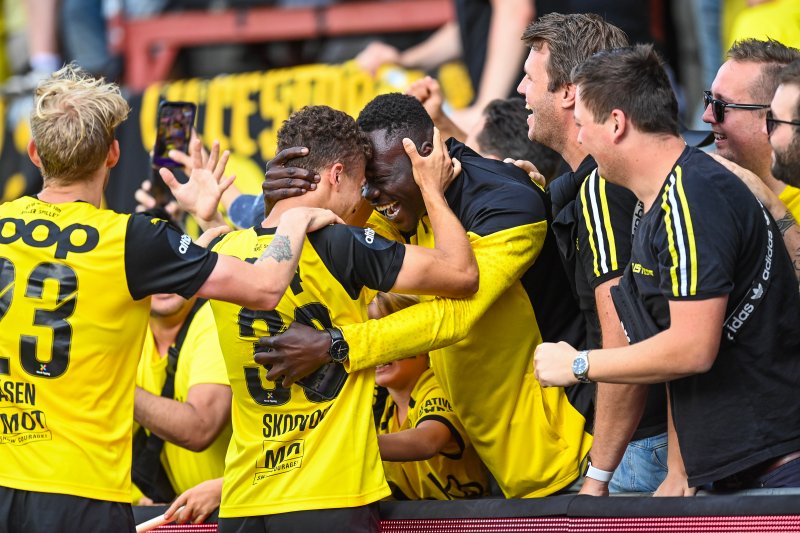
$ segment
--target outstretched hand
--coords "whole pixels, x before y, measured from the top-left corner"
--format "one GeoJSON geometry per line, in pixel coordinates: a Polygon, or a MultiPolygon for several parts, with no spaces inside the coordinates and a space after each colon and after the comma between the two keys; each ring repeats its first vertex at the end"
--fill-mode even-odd
{"type": "Polygon", "coordinates": [[[226,149],[220,156],[220,147],[217,141],[213,143],[211,151],[207,158],[204,155],[201,141],[197,138],[193,138],[190,143],[190,149],[188,155],[180,151],[170,150],[169,154],[170,158],[183,165],[186,169],[189,179],[187,183],[181,184],[170,170],[162,167],[159,171],[161,176],[182,208],[200,220],[211,220],[216,217],[218,205],[223,192],[233,183],[235,176],[224,177],[225,168],[230,154],[226,149]]]}
{"type": "Polygon", "coordinates": [[[413,142],[407,138],[403,138],[403,146],[412,163],[414,180],[423,192],[427,191],[443,193],[461,171],[461,163],[455,158],[451,158],[446,145],[441,136],[439,129],[434,126],[433,137],[433,151],[426,157],[421,156],[413,142]]]}
{"type": "Polygon", "coordinates": [[[322,365],[331,362],[329,351],[331,340],[329,333],[299,323],[293,322],[286,331],[278,335],[260,338],[257,344],[258,351],[254,354],[255,361],[268,369],[267,378],[272,381],[281,380],[284,387],[288,387],[293,383],[317,370],[322,365]]]}

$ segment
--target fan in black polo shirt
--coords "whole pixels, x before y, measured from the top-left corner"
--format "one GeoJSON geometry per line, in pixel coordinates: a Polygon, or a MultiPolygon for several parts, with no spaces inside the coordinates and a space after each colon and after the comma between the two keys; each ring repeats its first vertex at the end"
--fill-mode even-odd
{"type": "Polygon", "coordinates": [[[566,344],[543,344],[536,350],[536,375],[544,385],[569,385],[581,378],[620,383],[669,383],[671,413],[675,431],[670,436],[670,474],[663,493],[692,495],[694,487],[713,482],[726,487],[800,486],[800,462],[794,452],[800,449],[800,406],[794,401],[800,370],[800,301],[789,257],[780,242],[776,224],[735,176],[698,150],[686,147],[678,135],[676,102],[660,60],[649,45],[598,53],[574,72],[573,81],[577,85],[576,122],[580,129],[578,138],[596,160],[604,178],[633,190],[646,209],[634,238],[630,268],[625,274],[640,304],[636,318],[651,318],[658,333],[629,347],[578,353],[566,344]],[[685,465],[686,479],[679,477],[685,465]]]}

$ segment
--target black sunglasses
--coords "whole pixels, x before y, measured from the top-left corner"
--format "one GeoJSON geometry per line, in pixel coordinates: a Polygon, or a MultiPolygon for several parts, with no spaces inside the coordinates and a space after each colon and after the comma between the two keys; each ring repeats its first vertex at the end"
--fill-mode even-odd
{"type": "Polygon", "coordinates": [[[772,110],[768,110],[766,117],[766,128],[768,136],[771,136],[778,124],[787,124],[795,126],[800,126],[800,121],[788,121],[780,120],[773,118],[772,110]]]}
{"type": "Polygon", "coordinates": [[[728,103],[713,97],[710,91],[704,91],[703,93],[704,109],[711,104],[713,116],[716,122],[721,123],[724,121],[726,107],[737,109],[753,110],[769,108],[769,104],[746,104],[728,103]]]}

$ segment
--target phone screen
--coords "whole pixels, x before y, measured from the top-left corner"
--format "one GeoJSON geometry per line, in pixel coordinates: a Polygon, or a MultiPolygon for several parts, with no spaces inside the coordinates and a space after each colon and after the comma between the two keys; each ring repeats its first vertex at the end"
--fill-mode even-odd
{"type": "Polygon", "coordinates": [[[177,150],[188,153],[190,139],[196,111],[195,104],[188,102],[182,102],[164,101],[159,105],[157,123],[157,135],[153,151],[153,165],[157,167],[176,167],[182,166],[167,156],[170,150],[177,150]]]}

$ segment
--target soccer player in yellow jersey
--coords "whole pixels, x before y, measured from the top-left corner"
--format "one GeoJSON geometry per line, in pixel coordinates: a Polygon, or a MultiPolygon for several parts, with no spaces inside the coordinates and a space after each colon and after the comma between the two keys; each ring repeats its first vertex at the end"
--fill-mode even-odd
{"type": "Polygon", "coordinates": [[[303,162],[323,177],[315,192],[277,202],[262,227],[226,234],[213,250],[246,259],[257,257],[274,238],[274,224],[293,206],[324,206],[360,227],[335,225],[309,235],[294,279],[275,311],[261,313],[239,305],[211,301],[233,393],[233,438],[227,454],[219,522],[221,532],[331,532],[378,531],[377,501],[389,495],[379,455],[371,407],[375,370],[346,373],[340,364],[347,354],[339,328],[367,320],[367,304],[379,289],[467,297],[477,290],[478,268],[461,224],[448,207],[442,192],[454,174],[453,164],[437,134],[430,157],[419,157],[411,143],[406,144],[438,244],[432,250],[389,241],[363,225],[371,209],[361,196],[365,165],[372,147],[350,116],[325,106],[309,106],[291,116],[278,132],[279,148],[301,144],[311,148],[311,154],[303,162]],[[312,381],[287,387],[265,380],[266,370],[253,359],[259,338],[281,332],[293,321],[315,326],[338,341],[321,373],[312,381]]]}
{"type": "MultiPolygon", "coordinates": [[[[570,403],[564,389],[542,389],[533,374],[532,358],[535,347],[544,340],[571,338],[581,346],[585,330],[559,257],[552,232],[548,229],[549,211],[546,195],[523,170],[499,161],[484,159],[460,142],[448,141],[449,154],[461,161],[461,173],[446,190],[446,200],[466,229],[480,268],[480,290],[470,299],[431,298],[383,318],[343,326],[343,335],[350,348],[347,364],[351,372],[428,351],[436,378],[448,396],[475,449],[507,497],[532,497],[548,495],[570,486],[578,477],[581,462],[587,453],[592,439],[584,432],[585,417],[570,403]]],[[[360,114],[357,122],[370,138],[375,151],[367,169],[366,198],[416,244],[429,247],[441,245],[441,237],[431,233],[429,216],[412,176],[411,162],[403,149],[402,138],[411,137],[422,154],[431,152],[434,125],[421,104],[411,96],[389,94],[376,97],[360,114]]],[[[281,336],[263,338],[263,345],[274,351],[264,354],[261,361],[272,365],[269,377],[286,376],[285,384],[313,370],[326,359],[332,338],[301,325],[294,325],[281,336]]]]}
{"type": "MultiPolygon", "coordinates": [[[[256,265],[208,252],[160,220],[140,215],[123,215],[99,208],[110,169],[119,161],[120,149],[113,132],[130,111],[117,86],[95,79],[69,65],[41,83],[36,90],[28,154],[43,175],[42,192],[0,205],[0,470],[0,531],[118,532],[135,530],[130,503],[130,477],[134,380],[147,325],[151,294],[165,292],[228,299],[253,308],[273,309],[293,277],[305,231],[340,220],[329,211],[304,209],[283,213],[273,247],[260,254],[256,265]]],[[[206,165],[197,164],[195,174],[221,174],[228,156],[215,149],[206,165]]],[[[192,154],[199,160],[198,144],[192,154]]]]}

